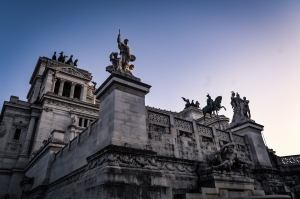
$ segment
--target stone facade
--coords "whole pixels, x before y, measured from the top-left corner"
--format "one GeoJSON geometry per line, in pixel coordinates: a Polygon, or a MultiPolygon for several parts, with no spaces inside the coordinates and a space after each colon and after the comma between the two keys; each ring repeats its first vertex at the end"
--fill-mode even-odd
{"type": "Polygon", "coordinates": [[[30,80],[31,87],[28,93],[28,102],[21,101],[13,95],[8,102],[4,102],[0,119],[0,186],[0,198],[7,194],[14,198],[61,198],[65,199],[76,198],[112,198],[116,199],[129,198],[165,199],[254,197],[267,198],[300,198],[300,160],[298,156],[278,157],[273,151],[265,146],[262,136],[263,126],[251,120],[233,128],[229,128],[229,119],[223,115],[208,117],[204,122],[201,108],[189,107],[178,113],[145,106],[145,98],[151,87],[132,75],[116,71],[111,72],[110,76],[97,89],[89,85],[92,79],[91,74],[87,71],[46,58],[40,57],[30,80]],[[214,170],[211,159],[230,143],[234,143],[235,160],[249,163],[248,167],[239,166],[231,170],[214,170]]]}

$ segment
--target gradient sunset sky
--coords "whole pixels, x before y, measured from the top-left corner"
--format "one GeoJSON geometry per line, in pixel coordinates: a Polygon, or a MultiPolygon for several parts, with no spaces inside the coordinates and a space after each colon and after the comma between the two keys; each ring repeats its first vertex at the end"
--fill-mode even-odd
{"type": "Polygon", "coordinates": [[[29,80],[39,56],[51,57],[54,51],[58,52],[63,51],[67,56],[74,55],[73,60],[78,59],[78,67],[93,72],[93,80],[100,85],[110,74],[104,71],[106,66],[110,65],[109,56],[110,52],[118,52],[117,41],[118,29],[121,29],[122,39],[129,38],[131,51],[137,58],[133,74],[138,77],[145,83],[152,85],[151,91],[146,97],[146,105],[179,112],[184,108],[184,102],[181,97],[198,100],[201,108],[206,105],[206,94],[209,93],[212,97],[223,96],[222,105],[228,109],[220,112],[231,119],[233,113],[230,103],[231,91],[239,92],[241,97],[245,96],[249,99],[252,119],[265,126],[263,133],[268,147],[274,149],[280,156],[300,154],[300,111],[300,1],[254,0],[244,0],[178,1],[174,0],[96,1],[34,1],[0,0],[0,94],[0,103],[9,100],[10,95],[15,95],[24,101],[30,87],[29,80]]]}

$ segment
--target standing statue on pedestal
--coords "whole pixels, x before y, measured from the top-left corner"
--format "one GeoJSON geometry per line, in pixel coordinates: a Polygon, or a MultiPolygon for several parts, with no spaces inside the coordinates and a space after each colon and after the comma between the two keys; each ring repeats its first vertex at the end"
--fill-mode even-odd
{"type": "Polygon", "coordinates": [[[212,100],[210,95],[208,93],[207,95],[208,99],[207,100],[207,106],[206,106],[202,109],[204,117],[204,122],[205,120],[206,114],[209,113],[210,115],[210,117],[212,117],[211,115],[215,110],[218,114],[218,111],[222,108],[227,109],[223,106],[221,106],[222,96],[218,96],[215,100],[215,101],[212,100]]]}
{"type": "Polygon", "coordinates": [[[112,52],[109,57],[112,64],[106,67],[106,71],[110,72],[117,71],[126,73],[132,75],[131,69],[132,70],[134,69],[134,65],[133,64],[129,64],[129,62],[132,62],[136,60],[136,58],[134,55],[130,54],[130,49],[128,45],[129,41],[128,39],[125,39],[124,42],[121,42],[121,36],[120,31],[119,29],[118,39],[117,37],[118,49],[119,47],[121,57],[119,58],[117,52],[112,52]]]}
{"type": "Polygon", "coordinates": [[[251,116],[250,112],[249,103],[250,101],[245,98],[247,97],[243,97],[243,99],[241,99],[238,93],[236,95],[232,90],[231,103],[233,110],[233,116],[232,121],[230,125],[230,127],[233,127],[243,123],[250,120],[251,116]]]}
{"type": "Polygon", "coordinates": [[[134,68],[134,65],[129,65],[129,62],[134,62],[136,59],[137,58],[133,55],[131,55],[129,45],[128,47],[129,41],[130,40],[126,39],[125,38],[124,42],[125,43],[121,42],[121,38],[120,29],[119,31],[118,37],[117,39],[118,47],[120,51],[122,67],[122,70],[126,72],[127,70],[129,71],[134,68]]]}

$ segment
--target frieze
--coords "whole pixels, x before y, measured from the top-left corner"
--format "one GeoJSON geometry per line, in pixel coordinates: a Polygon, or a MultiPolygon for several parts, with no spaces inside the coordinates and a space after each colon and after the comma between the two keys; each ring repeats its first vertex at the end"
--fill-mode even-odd
{"type": "Polygon", "coordinates": [[[196,170],[196,162],[180,162],[167,160],[163,160],[153,156],[145,156],[137,154],[129,154],[118,152],[111,151],[100,156],[96,157],[88,162],[88,164],[82,167],[78,170],[52,183],[47,187],[49,187],[47,191],[48,193],[67,185],[75,182],[82,178],[86,172],[87,172],[98,167],[111,166],[129,167],[134,168],[156,170],[183,173],[194,175],[196,170]]]}
{"type": "Polygon", "coordinates": [[[51,99],[46,99],[45,102],[47,104],[52,104],[57,106],[66,108],[79,111],[83,111],[95,114],[98,114],[98,111],[84,107],[71,104],[63,102],[58,101],[51,99]]]}
{"type": "Polygon", "coordinates": [[[184,131],[191,132],[193,132],[192,123],[190,122],[178,119],[174,119],[174,123],[175,127],[184,131]]]}

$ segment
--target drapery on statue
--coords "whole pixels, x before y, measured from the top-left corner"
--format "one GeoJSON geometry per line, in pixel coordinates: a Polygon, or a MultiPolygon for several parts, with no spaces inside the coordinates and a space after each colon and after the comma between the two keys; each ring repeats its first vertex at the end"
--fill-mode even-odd
{"type": "Polygon", "coordinates": [[[231,127],[235,126],[251,119],[249,104],[250,101],[245,98],[247,97],[243,97],[243,99],[241,99],[238,93],[236,94],[232,90],[231,101],[231,105],[233,109],[234,115],[233,113],[233,118],[231,123],[230,126],[231,127]]]}
{"type": "Polygon", "coordinates": [[[210,115],[210,117],[212,117],[211,115],[214,111],[218,112],[221,108],[224,108],[225,110],[227,109],[223,106],[221,106],[222,96],[218,96],[215,100],[215,101],[212,100],[209,94],[207,94],[208,99],[207,100],[207,106],[206,106],[202,109],[204,117],[204,122],[205,120],[206,114],[209,113],[210,115]]]}
{"type": "Polygon", "coordinates": [[[125,43],[121,42],[121,37],[120,30],[119,28],[119,32],[117,40],[119,50],[120,50],[121,59],[122,69],[124,72],[128,71],[133,70],[134,66],[133,64],[129,65],[129,62],[134,62],[136,59],[136,57],[130,53],[130,49],[128,45],[129,41],[128,39],[125,39],[124,42],[125,43]]]}
{"type": "Polygon", "coordinates": [[[213,170],[225,170],[230,172],[234,169],[242,169],[246,174],[249,173],[250,165],[250,163],[239,158],[238,158],[237,154],[234,149],[235,148],[235,144],[233,143],[230,143],[223,145],[220,150],[212,154],[208,160],[209,164],[211,164],[212,171],[213,170]]]}
{"type": "Polygon", "coordinates": [[[193,99],[191,103],[190,103],[189,99],[187,99],[183,97],[181,98],[186,102],[185,106],[184,110],[185,109],[191,106],[198,108],[199,108],[200,103],[199,103],[197,100],[195,104],[193,99]]]}

